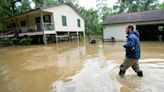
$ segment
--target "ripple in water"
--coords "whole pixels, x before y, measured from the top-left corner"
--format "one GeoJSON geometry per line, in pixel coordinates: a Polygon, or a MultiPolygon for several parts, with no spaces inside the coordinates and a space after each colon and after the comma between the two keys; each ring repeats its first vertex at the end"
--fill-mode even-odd
{"type": "Polygon", "coordinates": [[[164,71],[161,65],[162,64],[164,64],[164,59],[146,59],[140,60],[140,66],[143,71],[144,75],[145,76],[141,78],[136,75],[132,69],[128,69],[124,78],[121,78],[118,74],[119,68],[119,64],[115,63],[110,62],[112,61],[98,62],[98,60],[96,59],[90,59],[92,60],[87,60],[82,69],[75,75],[64,80],[59,80],[54,82],[52,86],[53,86],[53,91],[56,92],[163,92],[164,88],[164,71]],[[155,63],[149,63],[151,62],[157,62],[155,63]],[[69,81],[64,81],[67,80],[69,81]]]}

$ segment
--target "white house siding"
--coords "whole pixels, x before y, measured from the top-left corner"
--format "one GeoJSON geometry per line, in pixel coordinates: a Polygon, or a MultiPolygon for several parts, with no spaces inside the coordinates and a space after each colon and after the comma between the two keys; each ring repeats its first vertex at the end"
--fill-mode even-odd
{"type": "Polygon", "coordinates": [[[83,19],[74,9],[67,5],[60,5],[60,6],[48,8],[47,9],[43,9],[44,11],[48,11],[53,13],[53,17],[55,26],[55,31],[61,32],[62,31],[67,31],[65,32],[74,31],[81,31],[81,32],[85,30],[84,27],[84,21],[83,19]],[[62,24],[62,20],[61,16],[63,16],[61,15],[66,16],[67,22],[67,26],[63,26],[62,24]],[[81,27],[78,27],[77,23],[77,19],[80,19],[81,25],[81,27]]]}
{"type": "MultiPolygon", "coordinates": [[[[103,39],[106,40],[111,39],[111,37],[114,37],[116,41],[125,41],[126,40],[126,36],[125,29],[128,24],[115,24],[111,25],[104,25],[103,34],[103,39]]],[[[135,26],[134,23],[133,25],[135,26]]]]}
{"type": "Polygon", "coordinates": [[[134,26],[134,28],[135,30],[137,25],[141,25],[156,24],[160,24],[164,23],[164,21],[150,21],[148,22],[142,22],[130,23],[116,24],[104,25],[103,34],[103,39],[106,40],[110,39],[112,36],[117,40],[115,41],[125,41],[126,40],[126,36],[125,29],[127,26],[128,25],[130,24],[134,26]]]}

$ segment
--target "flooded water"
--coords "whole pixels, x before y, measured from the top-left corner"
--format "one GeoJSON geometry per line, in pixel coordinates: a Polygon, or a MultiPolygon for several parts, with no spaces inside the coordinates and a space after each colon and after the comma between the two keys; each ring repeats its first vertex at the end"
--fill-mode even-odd
{"type": "Polygon", "coordinates": [[[121,42],[111,43],[110,42],[102,43],[101,41],[96,44],[92,44],[77,41],[71,42],[64,42],[57,44],[46,45],[46,46],[42,45],[24,46],[16,46],[10,47],[0,48],[0,92],[163,92],[164,88],[164,42],[141,42],[142,52],[142,57],[139,62],[140,66],[144,73],[144,77],[140,78],[137,76],[131,68],[128,69],[126,74],[124,78],[118,77],[119,65],[123,62],[124,56],[124,48],[121,46],[125,43],[121,42]]]}

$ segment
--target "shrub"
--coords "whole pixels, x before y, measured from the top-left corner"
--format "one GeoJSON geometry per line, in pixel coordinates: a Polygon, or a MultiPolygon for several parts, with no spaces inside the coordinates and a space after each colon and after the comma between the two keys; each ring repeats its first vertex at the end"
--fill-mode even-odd
{"type": "Polygon", "coordinates": [[[1,37],[0,38],[0,42],[4,42],[5,40],[5,38],[1,37]]]}
{"type": "Polygon", "coordinates": [[[15,37],[11,39],[12,43],[16,45],[20,44],[19,43],[19,39],[15,37]]]}
{"type": "Polygon", "coordinates": [[[22,45],[30,45],[32,41],[32,39],[30,38],[23,38],[18,42],[22,45]]]}

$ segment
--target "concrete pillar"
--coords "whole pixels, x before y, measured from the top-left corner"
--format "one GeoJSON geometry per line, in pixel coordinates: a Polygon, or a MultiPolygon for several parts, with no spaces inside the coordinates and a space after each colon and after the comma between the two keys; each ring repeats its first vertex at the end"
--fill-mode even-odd
{"type": "Polygon", "coordinates": [[[84,40],[86,37],[85,30],[84,32],[83,30],[83,34],[84,40]]]}
{"type": "Polygon", "coordinates": [[[43,41],[46,46],[47,43],[47,37],[45,33],[43,36],[43,41]]]}
{"type": "Polygon", "coordinates": [[[54,33],[52,36],[53,44],[55,40],[54,39],[54,35],[55,37],[54,33]]]}
{"type": "Polygon", "coordinates": [[[70,36],[70,32],[67,32],[68,36],[70,36]]]}
{"type": "Polygon", "coordinates": [[[83,33],[84,45],[86,45],[86,36],[85,31],[84,29],[83,33]]]}
{"type": "Polygon", "coordinates": [[[70,37],[70,32],[67,32],[68,36],[69,36],[68,40],[72,39],[70,37]]]}
{"type": "Polygon", "coordinates": [[[77,30],[77,39],[79,39],[79,32],[77,30]]]}
{"type": "Polygon", "coordinates": [[[57,31],[56,34],[55,39],[56,37],[56,43],[58,43],[57,31]]]}
{"type": "Polygon", "coordinates": [[[47,39],[44,28],[44,23],[43,16],[43,12],[40,8],[40,21],[41,19],[40,23],[41,27],[41,31],[43,31],[43,41],[46,46],[47,42],[47,39]]]}
{"type": "Polygon", "coordinates": [[[26,16],[28,29],[25,31],[28,31],[30,26],[29,23],[29,17],[27,13],[26,16]]]}
{"type": "Polygon", "coordinates": [[[44,23],[43,16],[43,12],[44,11],[40,10],[40,20],[41,32],[42,30],[44,34],[44,23]]]}

